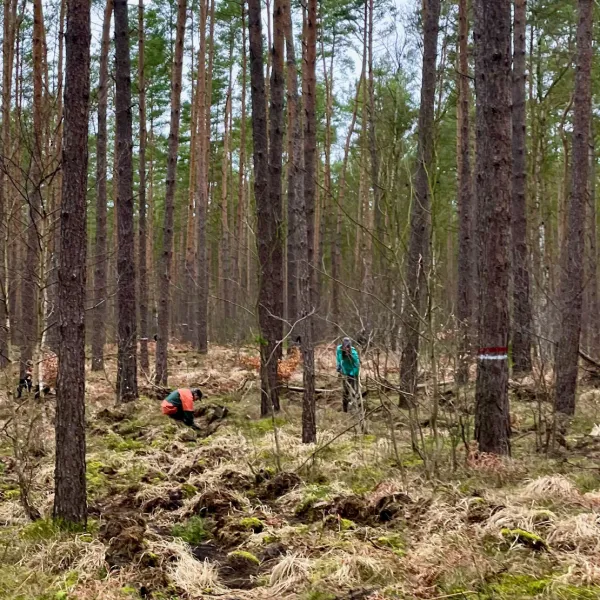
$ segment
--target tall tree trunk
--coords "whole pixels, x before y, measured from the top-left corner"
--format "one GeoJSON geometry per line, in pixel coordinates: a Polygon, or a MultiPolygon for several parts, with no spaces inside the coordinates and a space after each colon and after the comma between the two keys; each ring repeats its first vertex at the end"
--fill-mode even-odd
{"type": "MultiPolygon", "coordinates": [[[[284,129],[284,104],[285,82],[284,63],[285,41],[285,20],[283,0],[276,0],[273,5],[273,30],[272,65],[270,85],[270,108],[268,113],[269,125],[269,175],[268,194],[269,198],[268,213],[269,259],[269,281],[267,285],[271,287],[271,314],[269,318],[270,342],[274,345],[276,360],[282,356],[283,324],[284,309],[283,244],[282,165],[284,129]]],[[[279,400],[278,395],[272,397],[274,407],[279,410],[279,400]]],[[[274,368],[275,385],[276,381],[277,364],[274,368]]]]}
{"type": "Polygon", "coordinates": [[[133,401],[138,398],[137,379],[137,334],[136,311],[136,281],[134,249],[134,205],[133,192],[131,82],[131,66],[129,44],[129,25],[127,0],[114,0],[115,36],[116,122],[117,184],[117,277],[118,335],[117,402],[133,401]]]}
{"type": "Polygon", "coordinates": [[[21,287],[21,300],[23,315],[23,337],[21,351],[21,371],[25,371],[26,363],[34,359],[34,350],[38,343],[40,290],[42,284],[40,277],[42,235],[42,202],[41,189],[43,174],[44,125],[43,120],[43,84],[44,48],[44,30],[43,13],[41,0],[34,1],[33,55],[33,143],[29,181],[28,208],[29,213],[25,273],[25,278],[21,287]]]}
{"type": "Polygon", "coordinates": [[[173,248],[174,208],[179,140],[181,96],[183,53],[187,4],[187,0],[178,0],[178,8],[174,57],[172,69],[171,94],[171,114],[168,147],[163,245],[160,278],[158,322],[158,335],[156,347],[156,384],[166,386],[168,377],[167,360],[169,333],[169,324],[172,262],[173,248]]]}
{"type": "Polygon", "coordinates": [[[146,195],[146,148],[147,142],[146,119],[145,62],[144,11],[144,0],[139,0],[138,9],[138,77],[139,111],[139,218],[138,226],[139,232],[139,248],[138,252],[139,268],[139,313],[140,335],[140,366],[145,373],[149,373],[148,336],[148,301],[147,248],[147,218],[146,195]]]}
{"type": "Polygon", "coordinates": [[[515,373],[527,373],[531,371],[531,342],[532,314],[530,300],[530,291],[527,238],[526,161],[526,0],[515,0],[514,4],[512,96],[512,158],[513,162],[512,175],[512,238],[514,273],[513,294],[513,310],[512,347],[513,369],[515,373]]]}
{"type": "Polygon", "coordinates": [[[16,0],[4,0],[3,25],[3,77],[2,100],[2,128],[0,136],[0,368],[6,367],[9,361],[8,281],[5,267],[7,252],[6,220],[9,213],[7,209],[8,189],[7,164],[3,158],[10,153],[10,130],[11,94],[14,42],[14,29],[13,8],[16,4],[16,0]]]}
{"type": "Polygon", "coordinates": [[[471,350],[471,340],[475,281],[476,271],[474,265],[475,257],[473,239],[473,224],[474,208],[473,185],[471,167],[470,103],[468,45],[469,28],[468,19],[468,0],[459,0],[458,80],[457,129],[458,208],[459,214],[459,243],[457,297],[457,317],[459,329],[458,366],[457,378],[460,385],[468,382],[471,350]]]}
{"type": "Polygon", "coordinates": [[[198,174],[196,180],[197,246],[197,282],[198,287],[197,292],[198,299],[197,308],[197,347],[199,352],[204,353],[208,352],[208,299],[209,267],[207,253],[207,243],[206,228],[208,197],[207,138],[210,134],[207,130],[210,124],[210,113],[207,90],[206,63],[206,35],[208,0],[200,0],[200,26],[198,81],[197,91],[199,95],[198,114],[198,174]]]}
{"type": "MultiPolygon", "coordinates": [[[[224,116],[224,128],[221,183],[221,241],[220,254],[221,269],[219,275],[223,284],[221,288],[223,296],[223,312],[224,318],[222,334],[225,341],[229,341],[232,314],[231,307],[231,290],[230,247],[231,249],[230,239],[228,193],[230,128],[229,127],[232,99],[232,75],[230,70],[229,87],[227,91],[224,116]]],[[[232,58],[233,44],[231,44],[230,62],[232,58]]]]}
{"type": "Polygon", "coordinates": [[[237,279],[236,286],[235,300],[237,304],[242,296],[242,290],[243,280],[242,273],[244,269],[244,255],[247,251],[247,247],[244,241],[247,227],[246,220],[246,179],[245,174],[246,152],[246,102],[247,68],[246,39],[247,35],[246,28],[246,12],[245,1],[241,5],[241,20],[242,32],[241,99],[240,134],[240,145],[238,179],[238,210],[237,233],[236,262],[236,268],[234,272],[237,279]]]}
{"type": "Polygon", "coordinates": [[[583,313],[586,317],[586,321],[583,326],[587,334],[587,352],[596,357],[600,349],[600,325],[596,316],[600,313],[600,305],[598,293],[598,269],[596,193],[596,163],[595,140],[593,126],[590,133],[590,159],[589,190],[587,206],[586,224],[587,234],[586,252],[587,256],[585,280],[587,284],[585,302],[583,313]]]}
{"type": "Polygon", "coordinates": [[[311,111],[316,111],[316,98],[312,99],[308,98],[310,93],[316,93],[316,15],[314,21],[311,25],[312,31],[308,27],[308,11],[306,11],[303,20],[303,37],[302,92],[304,104],[304,190],[307,227],[307,243],[310,277],[311,306],[315,308],[319,306],[319,291],[317,286],[318,280],[315,266],[316,250],[315,246],[316,208],[316,132],[311,131],[316,125],[316,117],[313,118],[311,111]],[[314,35],[314,58],[307,53],[313,51],[312,43],[314,35]],[[313,59],[315,63],[315,69],[311,70],[313,59]],[[314,181],[307,185],[310,177],[314,181]],[[310,106],[306,103],[310,102],[310,106]]]}
{"type": "Polygon", "coordinates": [[[86,211],[88,144],[88,127],[90,84],[90,43],[91,37],[90,0],[70,0],[67,11],[64,146],[62,163],[63,183],[61,213],[61,244],[58,292],[59,306],[60,358],[58,367],[56,417],[56,450],[55,491],[53,517],[62,521],[86,525],[87,516],[86,495],[85,387],[85,318],[87,231],[86,211]]]}
{"type": "Polygon", "coordinates": [[[107,118],[108,84],[109,71],[108,64],[110,41],[110,25],[113,8],[113,0],[107,0],[104,13],[100,60],[100,67],[98,93],[98,129],[96,139],[96,227],[95,237],[94,302],[92,338],[92,371],[100,371],[104,369],[104,346],[106,342],[106,322],[108,313],[107,272],[108,261],[107,256],[107,118]]]}
{"type": "MultiPolygon", "coordinates": [[[[374,17],[374,0],[368,0],[368,79],[369,101],[369,149],[371,161],[371,181],[373,189],[373,200],[375,240],[373,247],[377,256],[376,269],[382,275],[385,244],[385,219],[383,208],[382,188],[379,181],[380,161],[377,145],[376,128],[376,118],[374,72],[373,41],[374,17]]],[[[366,326],[367,334],[371,334],[372,325],[372,314],[368,314],[366,326]]]]}
{"type": "Polygon", "coordinates": [[[298,78],[291,12],[291,5],[289,0],[285,0],[283,4],[284,14],[287,66],[288,147],[287,215],[288,219],[287,240],[287,321],[293,325],[299,317],[299,294],[298,266],[301,236],[297,221],[298,211],[296,204],[304,193],[304,181],[302,172],[303,158],[303,138],[301,110],[298,86],[298,78]]]}
{"type": "Polygon", "coordinates": [[[510,205],[511,175],[511,54],[511,0],[496,0],[493,4],[477,0],[475,11],[476,92],[477,96],[476,137],[477,148],[476,179],[478,202],[478,239],[480,284],[479,303],[479,342],[476,393],[475,435],[481,451],[507,455],[510,451],[509,435],[508,368],[507,351],[509,330],[510,205]]]}
{"type": "Polygon", "coordinates": [[[556,356],[556,386],[555,407],[558,412],[570,415],[575,413],[575,396],[577,384],[578,356],[580,338],[583,283],[583,257],[585,246],[585,209],[589,180],[589,146],[591,115],[591,77],[592,55],[593,0],[578,0],[579,21],[577,31],[577,66],[575,83],[572,164],[572,187],[567,224],[566,247],[561,265],[563,269],[560,290],[560,306],[562,313],[556,356]]]}
{"type": "Polygon", "coordinates": [[[404,337],[405,343],[402,354],[400,369],[400,385],[402,397],[405,404],[413,404],[418,372],[418,361],[422,308],[425,304],[423,296],[429,269],[430,221],[430,208],[431,204],[429,176],[432,172],[434,158],[433,153],[433,141],[435,90],[436,84],[436,63],[440,8],[440,0],[424,0],[423,7],[424,39],[423,63],[418,131],[417,168],[415,180],[415,191],[412,203],[409,247],[406,265],[406,308],[404,312],[404,337]]]}
{"type": "Polygon", "coordinates": [[[303,29],[306,52],[306,61],[303,66],[304,124],[304,197],[307,206],[302,207],[300,199],[299,213],[297,217],[301,239],[299,272],[300,278],[300,315],[303,321],[301,343],[304,366],[303,376],[304,386],[302,420],[302,443],[315,443],[317,434],[314,383],[313,320],[311,313],[318,304],[318,296],[314,287],[314,281],[310,269],[313,265],[314,255],[314,212],[316,188],[316,129],[317,125],[316,112],[316,63],[317,41],[317,0],[309,0],[306,20],[303,29]],[[313,218],[312,229],[304,222],[313,218]],[[311,257],[310,250],[311,243],[313,247],[313,252],[311,257]]]}
{"type": "Polygon", "coordinates": [[[250,55],[254,177],[254,193],[257,210],[258,226],[258,253],[260,268],[258,307],[260,329],[264,341],[261,345],[261,411],[263,415],[270,413],[277,398],[277,360],[274,354],[274,342],[268,338],[272,333],[269,327],[271,306],[269,260],[269,198],[268,131],[267,126],[265,80],[263,71],[262,20],[260,0],[248,0],[249,43],[250,55]]]}

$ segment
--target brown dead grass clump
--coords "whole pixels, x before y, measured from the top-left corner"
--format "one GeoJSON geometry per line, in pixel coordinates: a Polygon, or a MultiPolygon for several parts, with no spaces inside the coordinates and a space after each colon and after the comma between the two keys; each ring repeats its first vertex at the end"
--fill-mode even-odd
{"type": "Polygon", "coordinates": [[[583,502],[583,499],[576,487],[569,479],[561,475],[553,475],[538,478],[534,480],[530,480],[522,491],[520,496],[522,500],[538,502],[558,501],[578,504],[583,502]]]}

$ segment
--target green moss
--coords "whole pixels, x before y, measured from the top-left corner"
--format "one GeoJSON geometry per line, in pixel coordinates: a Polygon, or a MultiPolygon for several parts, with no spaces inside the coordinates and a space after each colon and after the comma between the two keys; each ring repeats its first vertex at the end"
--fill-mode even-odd
{"type": "Polygon", "coordinates": [[[356,523],[355,523],[351,520],[343,518],[341,518],[340,521],[340,527],[342,531],[346,531],[356,529],[356,523]]]}
{"type": "Polygon", "coordinates": [[[310,511],[315,504],[328,498],[331,494],[331,490],[329,486],[310,485],[306,488],[305,493],[299,504],[296,507],[295,511],[296,515],[304,514],[310,511]]]}
{"type": "Polygon", "coordinates": [[[210,537],[210,533],[206,529],[205,521],[200,517],[196,516],[191,518],[184,524],[178,524],[174,525],[171,532],[174,537],[180,538],[184,541],[192,545],[198,545],[210,537]]]}
{"type": "Polygon", "coordinates": [[[126,439],[116,434],[111,432],[107,437],[106,443],[108,448],[117,452],[121,452],[132,451],[140,449],[144,447],[143,443],[136,440],[130,439],[126,439]]]}
{"type": "Polygon", "coordinates": [[[273,431],[274,429],[274,423],[277,428],[282,427],[286,422],[283,418],[277,417],[273,420],[270,416],[259,420],[252,420],[250,419],[241,421],[239,424],[244,431],[251,435],[263,436],[273,431]]]}
{"type": "Polygon", "coordinates": [[[181,487],[183,494],[186,499],[190,498],[194,496],[198,493],[198,489],[193,485],[192,484],[184,483],[181,487]]]}
{"type": "Polygon", "coordinates": [[[402,558],[405,554],[405,545],[404,541],[400,535],[395,534],[391,534],[391,535],[379,537],[377,541],[380,545],[390,549],[398,556],[402,558]]]}
{"type": "Polygon", "coordinates": [[[20,490],[16,489],[13,489],[6,491],[4,495],[7,500],[18,500],[20,497],[20,490]]]}
{"type": "Polygon", "coordinates": [[[102,462],[95,460],[87,462],[86,469],[86,475],[87,491],[90,496],[94,496],[105,491],[108,486],[108,477],[101,471],[105,466],[102,462]]]}
{"type": "Polygon", "coordinates": [[[61,534],[61,529],[55,522],[50,519],[40,519],[42,520],[35,521],[24,526],[21,530],[20,535],[22,539],[29,541],[43,541],[52,539],[61,534]]]}
{"type": "Polygon", "coordinates": [[[276,543],[280,541],[279,537],[275,535],[265,535],[262,539],[262,543],[265,545],[276,543]]]}
{"type": "Polygon", "coordinates": [[[259,533],[263,531],[264,527],[264,523],[259,519],[255,517],[247,517],[239,520],[238,524],[241,529],[247,531],[252,531],[255,533],[259,533]]]}
{"type": "Polygon", "coordinates": [[[547,544],[539,535],[520,529],[513,529],[503,528],[500,533],[504,539],[511,544],[517,543],[535,550],[547,549],[547,544]]]}
{"type": "Polygon", "coordinates": [[[241,550],[236,550],[229,553],[228,558],[238,561],[242,561],[256,565],[260,565],[260,561],[255,555],[250,552],[241,550]]]}

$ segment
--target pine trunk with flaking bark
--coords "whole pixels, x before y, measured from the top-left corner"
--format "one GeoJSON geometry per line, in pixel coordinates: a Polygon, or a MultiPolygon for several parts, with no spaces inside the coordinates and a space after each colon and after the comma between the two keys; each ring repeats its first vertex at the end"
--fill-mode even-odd
{"type": "Polygon", "coordinates": [[[514,270],[513,289],[513,310],[512,349],[513,369],[515,373],[529,373],[531,369],[531,343],[532,313],[530,301],[530,286],[528,249],[527,244],[526,149],[526,0],[515,0],[514,4],[512,98],[512,157],[513,161],[512,178],[512,241],[514,270]]]}
{"type": "Polygon", "coordinates": [[[511,0],[496,0],[493,4],[477,0],[475,7],[475,63],[477,106],[476,125],[477,158],[476,163],[476,185],[478,204],[479,299],[479,327],[475,419],[475,436],[481,451],[502,454],[510,454],[510,431],[508,387],[509,289],[510,247],[511,162],[511,0]]]}
{"type": "Polygon", "coordinates": [[[107,271],[108,266],[107,227],[107,114],[109,71],[108,67],[110,40],[110,25],[113,8],[113,0],[107,0],[104,13],[101,47],[99,84],[98,89],[98,127],[96,139],[96,219],[94,269],[94,306],[92,318],[93,323],[91,344],[92,356],[92,371],[100,371],[104,370],[104,346],[106,342],[106,322],[108,314],[107,271]]]}
{"type": "Polygon", "coordinates": [[[261,350],[261,414],[270,414],[275,407],[274,401],[277,397],[277,362],[274,350],[275,344],[269,338],[272,332],[269,327],[272,301],[271,289],[269,233],[270,229],[269,190],[268,139],[265,80],[263,70],[262,20],[260,0],[248,0],[249,43],[251,79],[252,123],[254,176],[254,191],[257,213],[257,234],[258,258],[260,267],[258,304],[259,322],[262,337],[261,350]]]}
{"type": "Polygon", "coordinates": [[[159,275],[159,291],[158,334],[156,348],[156,371],[155,380],[156,384],[166,386],[168,378],[167,360],[169,333],[169,323],[171,292],[171,276],[173,249],[174,205],[175,197],[179,140],[183,52],[187,4],[187,0],[178,0],[178,7],[174,59],[172,68],[170,129],[168,143],[167,170],[162,258],[159,275]]]}
{"type": "Polygon", "coordinates": [[[472,352],[471,343],[473,325],[474,281],[476,275],[473,231],[474,203],[471,161],[470,106],[468,39],[469,34],[468,13],[468,0],[459,0],[458,80],[457,127],[457,153],[459,236],[457,296],[456,303],[459,332],[458,365],[457,379],[460,385],[468,383],[470,358],[472,352]]]}
{"type": "Polygon", "coordinates": [[[582,258],[585,246],[585,211],[589,181],[589,147],[591,116],[591,76],[592,56],[593,0],[578,0],[579,18],[577,32],[577,46],[572,155],[572,188],[567,223],[565,258],[561,263],[563,270],[561,278],[559,303],[562,311],[556,355],[556,385],[555,408],[560,413],[571,415],[575,413],[575,397],[577,382],[579,345],[580,341],[583,286],[583,263],[582,258]]]}
{"type": "Polygon", "coordinates": [[[317,283],[318,279],[315,268],[316,250],[315,243],[316,237],[315,233],[316,223],[316,187],[317,183],[316,158],[316,133],[309,132],[310,128],[315,125],[316,121],[312,120],[311,125],[307,125],[308,111],[316,110],[316,99],[311,100],[311,106],[307,108],[307,102],[310,85],[312,90],[316,89],[316,16],[311,26],[315,28],[315,31],[308,31],[308,10],[303,10],[303,32],[302,91],[304,114],[304,167],[305,205],[307,225],[307,245],[311,294],[311,305],[314,309],[319,303],[317,283]],[[314,58],[308,56],[309,47],[308,40],[314,33],[315,39],[314,57],[315,65],[315,71],[312,75],[308,66],[314,58]],[[314,150],[311,143],[307,142],[307,132],[314,141],[314,150]],[[307,182],[310,175],[314,181],[314,186],[312,182],[307,188],[307,182]]]}
{"type": "MultiPolygon", "coordinates": [[[[298,85],[298,78],[291,12],[291,5],[289,0],[285,0],[283,4],[285,29],[287,68],[288,151],[287,192],[287,213],[288,217],[287,240],[287,320],[292,326],[299,318],[299,275],[298,270],[300,235],[297,221],[298,209],[296,205],[300,198],[304,193],[304,181],[302,172],[303,164],[303,138],[301,110],[298,85]]],[[[297,336],[293,336],[292,340],[293,344],[297,336]]]]}
{"type": "Polygon", "coordinates": [[[208,172],[207,163],[207,120],[207,104],[206,57],[206,35],[208,0],[200,0],[200,28],[198,78],[197,92],[198,96],[198,134],[197,147],[198,157],[197,166],[198,172],[196,180],[197,260],[197,285],[196,292],[198,300],[196,317],[197,337],[197,348],[200,353],[206,353],[208,349],[208,276],[209,268],[207,256],[207,242],[206,229],[208,194],[207,181],[208,172]]]}
{"type": "Polygon", "coordinates": [[[425,286],[429,268],[430,224],[430,209],[431,203],[429,177],[433,167],[433,145],[434,111],[436,80],[436,64],[440,9],[440,0],[423,0],[424,43],[423,69],[418,129],[417,167],[415,179],[415,192],[412,201],[409,248],[406,263],[406,307],[404,313],[404,346],[401,359],[400,372],[401,401],[408,406],[413,403],[418,373],[418,358],[420,339],[422,310],[425,304],[425,286]]]}
{"type": "MultiPolygon", "coordinates": [[[[283,144],[285,123],[284,114],[285,78],[284,65],[285,41],[285,18],[283,0],[276,0],[273,5],[273,45],[271,53],[272,63],[270,86],[270,108],[268,113],[269,129],[269,181],[268,186],[269,208],[269,281],[267,285],[271,287],[271,314],[269,318],[269,342],[274,345],[276,361],[281,358],[283,347],[282,343],[284,332],[283,324],[284,310],[284,246],[282,188],[282,174],[283,144]]],[[[272,397],[273,407],[279,411],[279,399],[277,394],[272,397]]],[[[277,386],[277,367],[275,363],[273,383],[277,386]]]]}
{"type": "Polygon", "coordinates": [[[117,385],[117,402],[121,403],[136,400],[138,396],[137,377],[137,333],[136,310],[136,281],[134,247],[134,202],[133,187],[131,73],[128,8],[126,0],[114,0],[115,37],[116,127],[117,197],[116,201],[117,227],[117,296],[118,316],[117,339],[118,346],[117,385]]]}
{"type": "Polygon", "coordinates": [[[316,64],[317,42],[317,0],[309,0],[306,18],[303,30],[304,38],[303,43],[306,48],[306,60],[303,66],[304,126],[304,198],[307,206],[302,207],[302,199],[299,203],[299,212],[297,217],[301,239],[299,263],[300,315],[302,319],[301,344],[304,365],[303,382],[302,439],[303,443],[315,443],[317,434],[314,371],[313,322],[311,315],[318,301],[311,269],[314,258],[314,212],[316,188],[316,129],[317,125],[316,112],[316,64]],[[313,219],[312,230],[309,226],[310,219],[313,219]],[[312,257],[309,250],[312,243],[313,251],[312,257]]]}
{"type": "Polygon", "coordinates": [[[597,316],[600,312],[600,302],[598,292],[598,264],[597,235],[596,184],[596,159],[594,131],[592,126],[590,133],[590,163],[589,186],[586,220],[586,254],[587,258],[585,271],[586,291],[584,299],[585,304],[583,312],[585,318],[584,329],[586,333],[586,351],[593,356],[597,356],[600,349],[600,324],[597,316]]]}
{"type": "Polygon", "coordinates": [[[148,295],[147,226],[146,179],[146,152],[147,140],[146,119],[145,58],[144,9],[144,0],[139,0],[138,9],[138,87],[139,109],[139,218],[138,226],[139,242],[138,256],[139,267],[139,314],[140,336],[140,366],[143,372],[149,373],[148,334],[148,295]]]}
{"type": "Polygon", "coordinates": [[[86,484],[85,397],[85,315],[86,281],[87,229],[86,213],[88,146],[88,124],[90,89],[90,47],[91,35],[90,0],[69,0],[67,12],[65,96],[64,113],[63,185],[61,211],[61,259],[58,280],[60,354],[57,379],[55,491],[53,517],[63,522],[85,525],[87,519],[86,484]]]}

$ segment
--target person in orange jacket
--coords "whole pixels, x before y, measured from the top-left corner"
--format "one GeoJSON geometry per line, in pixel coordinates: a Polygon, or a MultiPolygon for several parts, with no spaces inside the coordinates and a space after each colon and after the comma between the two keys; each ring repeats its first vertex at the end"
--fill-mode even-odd
{"type": "Polygon", "coordinates": [[[203,396],[201,390],[196,388],[192,389],[185,388],[181,388],[170,393],[162,403],[161,407],[164,414],[175,420],[180,421],[195,430],[199,430],[194,421],[194,400],[201,400],[203,396]]]}

